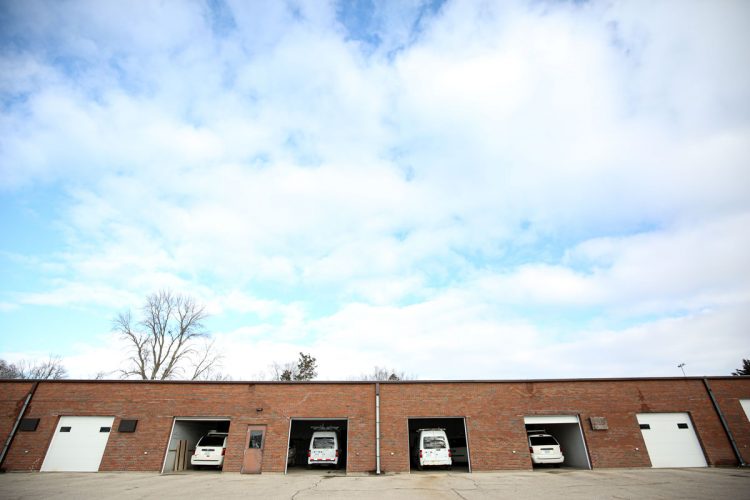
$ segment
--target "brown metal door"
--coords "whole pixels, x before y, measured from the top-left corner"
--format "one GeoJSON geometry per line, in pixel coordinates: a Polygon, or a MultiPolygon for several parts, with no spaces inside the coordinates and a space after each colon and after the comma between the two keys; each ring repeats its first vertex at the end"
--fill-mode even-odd
{"type": "Polygon", "coordinates": [[[242,474],[260,474],[261,472],[263,451],[265,442],[266,425],[249,425],[248,427],[245,447],[243,461],[242,474]]]}

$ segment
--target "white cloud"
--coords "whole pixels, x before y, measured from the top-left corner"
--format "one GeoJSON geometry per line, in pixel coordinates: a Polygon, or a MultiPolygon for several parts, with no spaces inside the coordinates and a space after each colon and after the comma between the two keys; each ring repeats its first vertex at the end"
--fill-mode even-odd
{"type": "Polygon", "coordinates": [[[263,332],[245,329],[220,335],[221,344],[226,350],[224,368],[238,378],[249,378],[267,369],[271,361],[285,362],[295,360],[299,351],[311,353],[318,358],[320,379],[342,380],[364,373],[374,366],[392,366],[423,379],[520,378],[571,377],[664,376],[680,375],[675,365],[685,361],[690,375],[718,375],[730,373],[750,344],[734,332],[745,327],[750,318],[745,307],[733,306],[708,310],[686,316],[645,321],[635,326],[616,329],[594,327],[567,335],[553,329],[540,329],[522,320],[502,316],[490,303],[479,303],[471,295],[449,294],[415,305],[400,308],[352,304],[329,317],[304,322],[301,327],[314,334],[315,342],[309,345],[299,343],[299,339],[285,340],[268,326],[260,327],[263,332]]]}
{"type": "Polygon", "coordinates": [[[670,315],[720,306],[733,306],[750,301],[750,268],[745,264],[750,242],[745,230],[750,224],[750,215],[745,214],[628,236],[596,238],[585,241],[570,249],[561,263],[554,265],[536,263],[520,266],[507,273],[483,273],[477,281],[478,290],[501,303],[531,306],[545,306],[579,308],[591,307],[604,308],[605,313],[616,317],[661,314],[670,315]]]}

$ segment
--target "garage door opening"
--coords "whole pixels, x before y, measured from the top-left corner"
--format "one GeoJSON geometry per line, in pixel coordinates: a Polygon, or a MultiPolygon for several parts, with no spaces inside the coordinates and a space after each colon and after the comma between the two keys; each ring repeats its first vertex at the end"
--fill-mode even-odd
{"type": "Polygon", "coordinates": [[[451,454],[451,467],[424,467],[424,470],[434,471],[441,470],[451,470],[455,472],[471,472],[469,445],[465,421],[464,417],[434,417],[429,418],[408,418],[408,435],[410,466],[410,472],[418,471],[418,458],[419,454],[418,431],[422,429],[444,429],[451,454]]]}
{"type": "Polygon", "coordinates": [[[173,426],[163,466],[162,473],[202,470],[209,471],[219,471],[223,470],[224,455],[223,434],[228,434],[230,426],[229,418],[190,417],[174,418],[173,426]],[[206,452],[192,460],[200,440],[201,450],[206,452]]]}
{"type": "MultiPolygon", "coordinates": [[[[527,435],[532,434],[548,434],[553,436],[560,446],[564,460],[561,464],[550,464],[568,468],[591,469],[591,466],[586,445],[578,416],[572,415],[557,415],[555,416],[528,416],[524,418],[527,435]]],[[[536,468],[549,466],[546,464],[536,464],[532,458],[532,466],[536,468]]],[[[554,450],[550,450],[546,453],[554,453],[554,450]]],[[[538,460],[543,463],[544,458],[538,460]]]]}
{"type": "Polygon", "coordinates": [[[638,414],[637,418],[650,460],[653,468],[680,467],[706,467],[707,463],[700,443],[696,434],[690,417],[688,413],[652,413],[648,414],[638,414]]]}
{"type": "Polygon", "coordinates": [[[314,474],[345,474],[347,469],[348,443],[348,420],[344,418],[340,419],[306,418],[292,418],[290,422],[289,439],[285,471],[289,474],[304,473],[308,472],[314,474]],[[308,454],[313,436],[317,432],[321,433],[316,436],[315,451],[320,451],[320,457],[312,457],[322,459],[313,465],[308,464],[308,454]],[[337,460],[330,460],[328,456],[335,457],[337,440],[338,456],[337,460]],[[332,438],[330,433],[335,433],[336,441],[332,438]]]}

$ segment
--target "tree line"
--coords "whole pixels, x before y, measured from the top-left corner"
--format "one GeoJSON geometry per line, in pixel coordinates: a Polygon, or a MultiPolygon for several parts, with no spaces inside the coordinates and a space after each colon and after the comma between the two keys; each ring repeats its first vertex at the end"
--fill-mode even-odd
{"type": "MultiPolygon", "coordinates": [[[[113,320],[113,329],[124,343],[127,352],[123,368],[112,372],[100,372],[93,378],[100,379],[110,378],[152,380],[230,380],[230,376],[221,371],[223,355],[219,352],[204,323],[208,316],[204,307],[191,297],[167,290],[163,290],[148,296],[136,317],[129,310],[117,314],[113,320]]],[[[63,379],[68,377],[60,356],[50,356],[47,361],[39,362],[22,361],[14,364],[0,359],[0,378],[21,379],[63,379]]],[[[300,352],[297,360],[282,363],[274,362],[270,365],[268,375],[271,380],[284,381],[309,381],[317,378],[317,360],[311,354],[300,352]]],[[[369,380],[402,380],[411,378],[402,372],[376,367],[371,374],[364,374],[354,379],[369,380]]],[[[264,379],[266,374],[259,374],[264,379]]]]}
{"type": "Polygon", "coordinates": [[[50,356],[48,360],[36,362],[25,360],[15,363],[10,363],[0,358],[0,379],[63,379],[67,378],[67,371],[62,363],[62,359],[58,356],[50,356]]]}
{"type": "MultiPolygon", "coordinates": [[[[99,379],[116,377],[124,379],[161,380],[185,379],[192,380],[230,380],[230,376],[222,372],[222,357],[204,324],[207,314],[204,306],[198,303],[191,297],[167,290],[163,290],[147,296],[138,316],[134,317],[129,310],[116,315],[113,321],[113,328],[127,347],[127,355],[123,368],[117,371],[97,374],[95,378],[99,379]]],[[[0,358],[0,378],[21,379],[67,379],[67,372],[60,357],[51,355],[47,360],[39,362],[22,361],[12,364],[0,358]]],[[[300,352],[297,360],[282,363],[274,362],[270,365],[269,375],[271,380],[284,381],[308,381],[317,378],[317,360],[311,354],[300,352]]],[[[417,378],[398,370],[376,366],[371,372],[350,378],[350,380],[407,380],[417,378]]],[[[737,376],[750,375],[750,360],[743,358],[741,367],[731,374],[737,376]]]]}

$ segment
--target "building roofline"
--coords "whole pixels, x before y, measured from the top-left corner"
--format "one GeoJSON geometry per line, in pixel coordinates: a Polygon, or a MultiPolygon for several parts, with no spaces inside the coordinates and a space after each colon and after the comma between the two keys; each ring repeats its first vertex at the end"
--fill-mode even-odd
{"type": "Polygon", "coordinates": [[[474,379],[452,380],[441,379],[427,380],[408,380],[390,381],[352,380],[348,381],[336,380],[288,381],[243,380],[217,381],[167,380],[100,379],[0,379],[0,383],[10,382],[15,383],[31,383],[36,382],[68,384],[73,383],[164,384],[235,385],[300,385],[304,384],[317,385],[365,385],[378,383],[383,384],[403,385],[416,384],[504,384],[537,383],[625,382],[648,381],[676,381],[685,380],[700,381],[706,378],[710,380],[743,380],[750,379],[750,376],[728,376],[646,377],[581,378],[541,379],[474,379]]]}

